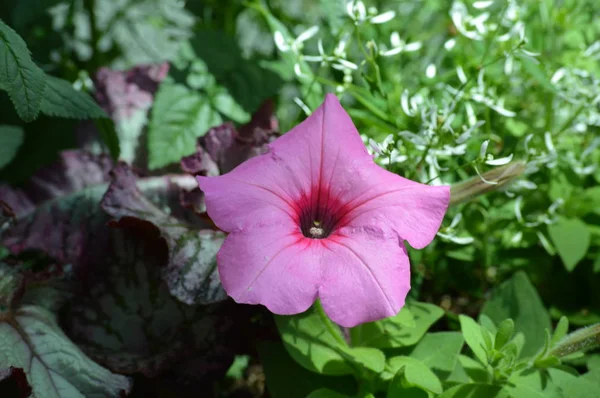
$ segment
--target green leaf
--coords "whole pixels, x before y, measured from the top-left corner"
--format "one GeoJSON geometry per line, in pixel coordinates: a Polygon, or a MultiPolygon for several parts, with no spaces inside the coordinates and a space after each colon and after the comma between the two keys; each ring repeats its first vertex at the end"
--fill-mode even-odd
{"type": "Polygon", "coordinates": [[[351,329],[351,337],[353,345],[368,346],[382,348],[391,348],[408,346],[416,344],[436,321],[441,318],[444,312],[441,308],[427,303],[413,302],[407,304],[396,316],[384,319],[379,321],[363,324],[351,329]]]}
{"type": "Polygon", "coordinates": [[[26,44],[18,34],[0,19],[0,89],[7,91],[12,102],[20,118],[27,122],[34,120],[38,115],[41,106],[42,98],[46,84],[44,79],[45,75],[43,71],[32,61],[31,56],[26,44]]]}
{"type": "Polygon", "coordinates": [[[17,126],[0,125],[0,169],[10,163],[16,155],[20,146],[22,145],[24,138],[24,132],[22,128],[17,126]]]}
{"type": "Polygon", "coordinates": [[[437,398],[493,398],[497,396],[501,389],[501,387],[493,385],[485,384],[463,384],[451,388],[447,390],[437,398]]]}
{"type": "Polygon", "coordinates": [[[393,370],[395,372],[402,374],[405,379],[407,387],[418,387],[435,394],[440,394],[442,391],[442,386],[440,381],[427,365],[417,359],[404,356],[389,358],[388,364],[393,370]]]}
{"type": "Polygon", "coordinates": [[[555,329],[554,333],[550,342],[550,346],[552,347],[556,345],[561,339],[567,335],[569,327],[569,322],[567,317],[562,315],[555,329]]]}
{"type": "Polygon", "coordinates": [[[479,361],[484,364],[487,364],[487,354],[485,341],[482,332],[481,326],[470,317],[463,315],[459,315],[459,319],[462,333],[466,343],[473,352],[479,361]]]}
{"type": "Polygon", "coordinates": [[[113,374],[90,359],[75,345],[67,337],[58,326],[54,315],[45,309],[37,306],[22,306],[9,321],[0,321],[0,368],[17,367],[23,368],[32,387],[34,396],[48,398],[66,398],[86,396],[99,396],[114,397],[128,393],[131,388],[131,380],[121,375],[113,374]]]}
{"type": "Polygon", "coordinates": [[[430,394],[425,390],[419,387],[411,386],[406,377],[403,369],[397,373],[392,380],[389,385],[387,393],[387,398],[428,398],[430,394]]]}
{"type": "Polygon", "coordinates": [[[511,319],[506,319],[500,323],[495,337],[494,348],[497,350],[501,349],[511,339],[514,332],[514,321],[511,319]]]}
{"type": "Polygon", "coordinates": [[[526,343],[521,354],[523,357],[533,355],[543,346],[545,339],[545,329],[551,330],[551,322],[550,317],[535,288],[531,283],[524,272],[519,271],[509,280],[503,283],[494,290],[491,297],[482,309],[482,313],[488,316],[498,324],[504,320],[509,318],[513,319],[515,327],[515,332],[522,332],[525,338],[526,343]]]}
{"type": "Polygon", "coordinates": [[[88,94],[74,89],[72,85],[67,81],[56,77],[46,75],[46,86],[41,105],[41,111],[45,114],[51,116],[78,119],[108,118],[108,116],[104,111],[88,94]]]}
{"type": "Polygon", "coordinates": [[[221,90],[213,97],[212,102],[214,108],[232,120],[238,123],[246,123],[251,120],[251,115],[238,105],[234,98],[225,90],[221,90]]]}
{"type": "Polygon", "coordinates": [[[190,155],[196,150],[196,138],[203,135],[212,127],[222,123],[221,117],[211,107],[207,99],[179,84],[162,84],[156,96],[152,112],[148,135],[149,169],[156,169],[179,161],[184,156],[190,155]]]}
{"type": "Polygon", "coordinates": [[[589,248],[591,239],[589,230],[584,222],[579,219],[573,218],[567,218],[561,217],[557,222],[548,226],[548,232],[552,241],[558,252],[564,264],[567,271],[571,272],[579,262],[586,254],[589,248]]]}
{"type": "Polygon", "coordinates": [[[551,380],[566,397],[587,398],[596,398],[600,396],[600,383],[595,383],[585,378],[576,376],[559,369],[551,368],[547,370],[551,380]]]}
{"type": "Polygon", "coordinates": [[[447,372],[452,372],[457,362],[458,356],[463,346],[464,342],[463,336],[458,332],[437,332],[426,334],[418,343],[410,354],[410,357],[421,360],[426,365],[431,368],[447,372]]]}
{"type": "Polygon", "coordinates": [[[551,83],[547,75],[534,60],[527,56],[522,55],[518,57],[520,59],[524,69],[532,78],[538,82],[541,87],[548,91],[552,93],[556,93],[557,91],[556,87],[551,83]]]}
{"type": "Polygon", "coordinates": [[[324,388],[322,388],[311,392],[308,396],[307,394],[306,398],[349,398],[349,396],[341,394],[335,391],[324,388]]]}
{"type": "Polygon", "coordinates": [[[333,375],[350,374],[353,370],[351,364],[356,364],[376,373],[382,372],[385,365],[385,355],[379,350],[369,347],[356,347],[352,348],[340,343],[332,334],[324,321],[313,307],[302,314],[291,316],[276,316],[275,320],[285,346],[291,356],[301,365],[309,370],[324,374],[333,375]]]}
{"type": "Polygon", "coordinates": [[[356,390],[356,382],[354,378],[350,376],[325,376],[308,370],[300,365],[292,359],[282,344],[270,342],[266,342],[258,344],[258,351],[261,363],[265,372],[267,388],[272,398],[304,398],[312,392],[318,389],[325,388],[349,395],[353,395],[356,390]]]}
{"type": "Polygon", "coordinates": [[[261,67],[255,60],[242,58],[242,52],[234,38],[230,37],[221,31],[203,29],[196,33],[191,43],[196,54],[205,62],[208,69],[215,78],[227,91],[239,106],[250,113],[256,111],[265,100],[277,94],[282,84],[281,78],[272,71],[261,67]]]}
{"type": "Polygon", "coordinates": [[[328,375],[335,375],[352,374],[352,369],[344,356],[343,347],[329,331],[326,325],[312,307],[304,313],[292,316],[275,316],[275,320],[285,346],[288,352],[293,359],[305,368],[312,371],[328,375]]]}

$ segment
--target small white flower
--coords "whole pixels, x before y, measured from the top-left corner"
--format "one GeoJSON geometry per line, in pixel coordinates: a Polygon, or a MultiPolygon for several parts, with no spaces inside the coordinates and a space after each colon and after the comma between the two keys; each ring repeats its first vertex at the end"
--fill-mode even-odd
{"type": "Polygon", "coordinates": [[[468,80],[463,68],[461,67],[463,66],[458,66],[456,70],[457,74],[457,75],[459,79],[463,85],[467,83],[468,80]]]}
{"type": "Polygon", "coordinates": [[[298,44],[308,40],[317,34],[319,30],[319,26],[313,26],[303,32],[296,38],[294,42],[298,44]]]}
{"type": "Polygon", "coordinates": [[[290,46],[287,44],[283,35],[280,31],[275,31],[274,36],[274,41],[278,49],[282,52],[286,52],[290,50],[290,46]]]}
{"type": "Polygon", "coordinates": [[[493,4],[493,1],[491,0],[487,1],[476,1],[473,3],[473,7],[477,9],[483,9],[487,8],[493,4]]]}
{"type": "Polygon", "coordinates": [[[561,80],[566,74],[566,69],[563,67],[561,67],[554,73],[550,81],[553,84],[555,84],[561,80]]]}
{"type": "Polygon", "coordinates": [[[452,50],[456,44],[456,39],[452,38],[448,40],[444,43],[444,48],[448,51],[452,50]]]}
{"type": "Polygon", "coordinates": [[[311,112],[312,113],[310,109],[300,98],[296,97],[293,100],[303,111],[307,116],[310,116],[311,112]]]}
{"type": "Polygon", "coordinates": [[[409,131],[403,131],[398,133],[401,137],[405,138],[412,143],[416,145],[419,145],[424,147],[427,146],[427,141],[422,137],[416,134],[409,131]]]}
{"type": "Polygon", "coordinates": [[[556,150],[554,146],[550,132],[546,132],[544,135],[544,139],[546,147],[550,153],[556,153],[556,150]]]}
{"type": "Polygon", "coordinates": [[[485,162],[486,164],[495,166],[499,166],[507,164],[512,160],[513,156],[513,154],[508,155],[510,156],[495,159],[487,160],[485,162]]]}
{"type": "Polygon", "coordinates": [[[395,17],[396,13],[393,11],[388,11],[381,14],[375,16],[370,19],[371,24],[382,24],[390,21],[395,17]]]}
{"type": "Polygon", "coordinates": [[[489,140],[485,140],[482,144],[480,148],[480,156],[478,156],[482,159],[485,159],[486,157],[487,149],[489,144],[489,140]]]}
{"type": "Polygon", "coordinates": [[[433,64],[429,64],[426,69],[425,73],[428,78],[431,79],[435,77],[437,73],[437,69],[435,65],[433,64]]]}

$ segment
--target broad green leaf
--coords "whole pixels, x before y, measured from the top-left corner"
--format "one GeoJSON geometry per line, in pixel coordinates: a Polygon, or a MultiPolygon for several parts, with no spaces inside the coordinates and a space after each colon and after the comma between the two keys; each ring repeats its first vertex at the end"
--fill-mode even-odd
{"type": "Polygon", "coordinates": [[[462,333],[466,343],[473,352],[479,361],[484,364],[488,363],[486,347],[485,341],[482,332],[481,326],[470,317],[463,315],[459,315],[459,319],[462,333]]]}
{"type": "Polygon", "coordinates": [[[491,297],[482,309],[482,313],[488,316],[497,324],[509,318],[513,319],[515,327],[515,332],[522,332],[525,338],[525,344],[521,353],[524,357],[533,355],[543,346],[545,339],[545,329],[552,330],[550,317],[536,290],[524,272],[519,271],[509,280],[503,283],[494,290],[491,297]]]}
{"type": "Polygon", "coordinates": [[[293,359],[305,368],[312,371],[328,375],[338,375],[349,374],[353,371],[344,352],[344,348],[330,332],[324,322],[312,307],[307,312],[292,316],[275,316],[275,320],[285,346],[288,352],[293,359]]]}
{"type": "Polygon", "coordinates": [[[563,398],[563,396],[549,379],[545,370],[536,371],[526,370],[521,372],[512,374],[508,383],[504,386],[503,391],[512,397],[519,398],[563,398]]]}
{"type": "Polygon", "coordinates": [[[428,398],[430,395],[426,390],[419,387],[411,386],[406,377],[402,369],[395,376],[389,384],[387,394],[387,398],[428,398]]]}
{"type": "Polygon", "coordinates": [[[24,138],[24,132],[22,128],[18,126],[0,125],[0,169],[10,163],[16,155],[19,148],[23,142],[24,138]]]}
{"type": "Polygon", "coordinates": [[[388,364],[393,371],[402,374],[405,379],[407,386],[418,387],[428,391],[432,393],[439,394],[442,392],[442,386],[440,381],[428,366],[419,360],[414,358],[403,356],[399,356],[388,359],[388,364]]]}
{"type": "Polygon", "coordinates": [[[384,319],[376,322],[366,323],[351,329],[352,344],[355,346],[366,346],[382,348],[391,348],[408,346],[416,344],[436,321],[441,318],[444,312],[441,308],[427,303],[413,302],[407,304],[396,316],[384,319]]]}
{"type": "Polygon", "coordinates": [[[460,332],[437,332],[427,334],[422,338],[409,355],[411,357],[421,361],[430,368],[440,370],[446,372],[452,372],[455,367],[459,354],[464,344],[464,340],[460,332]]]}
{"type": "Polygon", "coordinates": [[[261,363],[264,369],[266,380],[266,385],[271,397],[276,398],[304,398],[312,392],[318,389],[325,388],[337,391],[342,394],[353,395],[357,387],[354,377],[348,376],[326,376],[308,370],[300,365],[293,359],[290,356],[282,344],[270,342],[263,342],[258,345],[258,351],[261,363]]]}
{"type": "Polygon", "coordinates": [[[584,258],[589,248],[591,239],[589,230],[584,222],[579,219],[573,218],[567,218],[561,217],[557,222],[548,226],[548,232],[553,243],[566,268],[569,272],[573,270],[578,263],[584,258]]]}
{"type": "Polygon", "coordinates": [[[305,397],[308,398],[349,398],[349,396],[348,395],[344,395],[332,390],[324,388],[320,388],[322,389],[315,390],[305,397]]]}
{"type": "Polygon", "coordinates": [[[184,156],[192,154],[195,150],[196,138],[203,135],[212,127],[222,123],[220,115],[213,110],[207,98],[203,98],[197,93],[191,91],[182,85],[165,83],[161,85],[154,102],[148,134],[149,168],[154,169],[178,162],[184,156]]]}
{"type": "Polygon", "coordinates": [[[593,213],[600,214],[600,186],[595,186],[584,190],[582,195],[578,195],[571,198],[571,201],[567,203],[572,207],[575,213],[578,217],[583,217],[589,213],[593,213]]]}
{"type": "Polygon", "coordinates": [[[493,398],[497,397],[501,390],[501,387],[487,384],[463,384],[451,388],[445,391],[437,398],[493,398]]]}
{"type": "Polygon", "coordinates": [[[215,109],[227,117],[234,121],[238,123],[246,123],[250,121],[250,114],[240,107],[226,90],[222,90],[215,95],[212,99],[212,103],[215,109]]]}
{"type": "Polygon", "coordinates": [[[15,367],[23,368],[32,387],[34,398],[105,397],[113,397],[128,393],[131,388],[131,381],[124,376],[113,374],[90,359],[63,333],[57,324],[55,315],[40,307],[34,306],[23,306],[10,318],[10,322],[0,321],[0,368],[15,367]]]}
{"type": "Polygon", "coordinates": [[[579,376],[579,377],[556,368],[548,369],[549,376],[553,383],[564,395],[566,397],[589,398],[596,398],[600,396],[600,384],[579,376]]]}
{"type": "Polygon", "coordinates": [[[30,52],[22,38],[12,29],[0,19],[0,89],[7,91],[12,102],[18,114],[24,121],[28,122],[37,118],[40,108],[44,91],[46,85],[44,72],[32,61],[30,52]]]}
{"type": "Polygon", "coordinates": [[[465,355],[460,354],[458,357],[458,363],[470,381],[478,383],[485,383],[489,382],[490,375],[485,365],[477,360],[465,355]]]}
{"type": "Polygon", "coordinates": [[[72,85],[67,81],[53,76],[46,75],[46,86],[41,105],[41,111],[45,114],[50,116],[77,119],[109,118],[104,111],[88,94],[74,89],[72,85]]]}

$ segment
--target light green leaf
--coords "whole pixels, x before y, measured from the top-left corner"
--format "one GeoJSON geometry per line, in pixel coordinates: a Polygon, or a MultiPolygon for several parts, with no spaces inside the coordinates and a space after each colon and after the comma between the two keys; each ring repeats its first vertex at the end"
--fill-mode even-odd
{"type": "Polygon", "coordinates": [[[41,110],[45,115],[75,119],[109,118],[104,111],[88,94],[74,89],[72,85],[67,81],[59,78],[46,75],[46,86],[41,105],[41,110]]]}
{"type": "Polygon", "coordinates": [[[433,369],[438,369],[442,371],[450,372],[454,369],[460,352],[464,344],[464,340],[460,332],[437,332],[426,334],[418,343],[410,354],[410,357],[421,360],[426,365],[433,369]]]}
{"type": "Polygon", "coordinates": [[[497,350],[501,349],[512,337],[514,330],[514,321],[511,319],[506,319],[500,323],[495,337],[494,348],[497,350]]]}
{"type": "Polygon", "coordinates": [[[427,331],[437,320],[441,318],[444,312],[441,308],[427,303],[413,302],[407,304],[396,316],[384,319],[380,321],[366,323],[351,329],[351,334],[352,344],[356,346],[358,345],[382,348],[390,348],[414,345],[424,336],[427,331]]]}
{"type": "Polygon", "coordinates": [[[352,369],[345,359],[343,347],[329,331],[326,325],[312,307],[307,312],[292,316],[275,316],[275,320],[285,346],[291,357],[306,369],[323,374],[334,375],[352,374],[352,369]]]}
{"type": "Polygon", "coordinates": [[[497,396],[501,389],[501,387],[487,384],[463,384],[451,388],[447,390],[437,398],[493,398],[497,396]]]}
{"type": "Polygon", "coordinates": [[[75,345],[67,337],[58,326],[54,315],[41,307],[31,306],[24,306],[16,312],[10,322],[0,321],[0,368],[15,367],[23,368],[32,387],[34,398],[112,397],[128,393],[131,388],[131,382],[127,377],[113,374],[90,359],[75,345]]]}
{"type": "Polygon", "coordinates": [[[358,347],[354,348],[347,348],[343,351],[348,354],[353,358],[352,361],[360,364],[364,366],[364,367],[377,373],[381,373],[384,369],[385,365],[385,356],[383,352],[375,348],[365,347],[358,347]]]}
{"type": "Polygon", "coordinates": [[[600,397],[600,384],[589,380],[585,378],[576,376],[572,374],[556,368],[549,368],[548,372],[551,380],[564,395],[565,397],[588,398],[595,398],[600,397]]]}
{"type": "Polygon", "coordinates": [[[387,393],[387,398],[427,398],[431,395],[427,391],[423,389],[418,387],[410,386],[410,383],[406,379],[405,374],[401,371],[396,374],[396,375],[389,385],[387,393]]]}
{"type": "Polygon", "coordinates": [[[498,324],[504,320],[509,318],[513,319],[515,326],[515,332],[522,332],[525,338],[526,343],[521,354],[523,356],[530,356],[535,354],[542,346],[545,340],[545,329],[551,330],[551,324],[550,317],[537,292],[525,273],[522,271],[515,273],[513,277],[496,288],[490,299],[483,307],[482,313],[488,316],[498,324]]]}
{"type": "Polygon", "coordinates": [[[471,349],[479,361],[484,364],[487,364],[487,354],[485,341],[482,332],[481,326],[470,317],[463,315],[459,315],[459,319],[462,333],[466,343],[471,349]]]}
{"type": "Polygon", "coordinates": [[[241,107],[237,103],[226,90],[221,90],[213,97],[212,102],[214,108],[232,120],[238,123],[246,123],[250,121],[251,115],[247,112],[241,107]]]}
{"type": "Polygon", "coordinates": [[[567,317],[562,315],[556,327],[550,343],[551,347],[555,346],[563,337],[567,335],[569,327],[569,322],[567,317]]]}
{"type": "Polygon", "coordinates": [[[553,243],[566,268],[569,272],[573,270],[580,260],[584,258],[589,248],[591,239],[589,230],[584,222],[579,219],[573,218],[567,218],[561,217],[557,222],[548,226],[548,232],[553,243]]]}
{"type": "Polygon", "coordinates": [[[24,139],[24,132],[22,128],[18,126],[0,125],[0,169],[10,163],[17,153],[19,148],[22,144],[24,139]]]}
{"type": "Polygon", "coordinates": [[[442,393],[442,386],[440,381],[427,365],[420,361],[414,358],[403,356],[398,356],[389,359],[388,363],[394,372],[400,373],[404,376],[407,386],[414,387],[418,387],[433,393],[438,394],[442,393]]]}
{"type": "Polygon", "coordinates": [[[148,134],[149,168],[154,169],[177,162],[184,156],[190,155],[196,150],[196,138],[203,135],[211,128],[222,123],[221,117],[211,107],[207,99],[179,84],[162,84],[155,98],[148,134]]]}
{"type": "Polygon", "coordinates": [[[31,121],[37,118],[40,108],[44,91],[46,84],[44,79],[45,75],[43,71],[32,61],[30,52],[22,38],[12,29],[0,19],[0,89],[7,91],[12,102],[20,118],[27,122],[31,121]]]}

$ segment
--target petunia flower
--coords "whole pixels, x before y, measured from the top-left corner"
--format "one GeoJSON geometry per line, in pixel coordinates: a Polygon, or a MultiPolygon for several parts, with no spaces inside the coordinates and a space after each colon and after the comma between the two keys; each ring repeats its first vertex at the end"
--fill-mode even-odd
{"type": "Polygon", "coordinates": [[[304,312],[319,298],[327,315],[337,324],[347,327],[396,315],[402,307],[410,287],[410,267],[404,240],[418,250],[429,244],[436,235],[449,203],[450,193],[448,186],[428,186],[405,179],[376,165],[364,145],[353,123],[334,95],[329,94],[322,105],[303,122],[270,144],[266,153],[248,160],[226,174],[216,177],[197,176],[200,187],[205,192],[207,212],[217,226],[229,234],[217,256],[219,274],[225,291],[238,303],[262,304],[275,314],[289,315],[304,312]]]}

